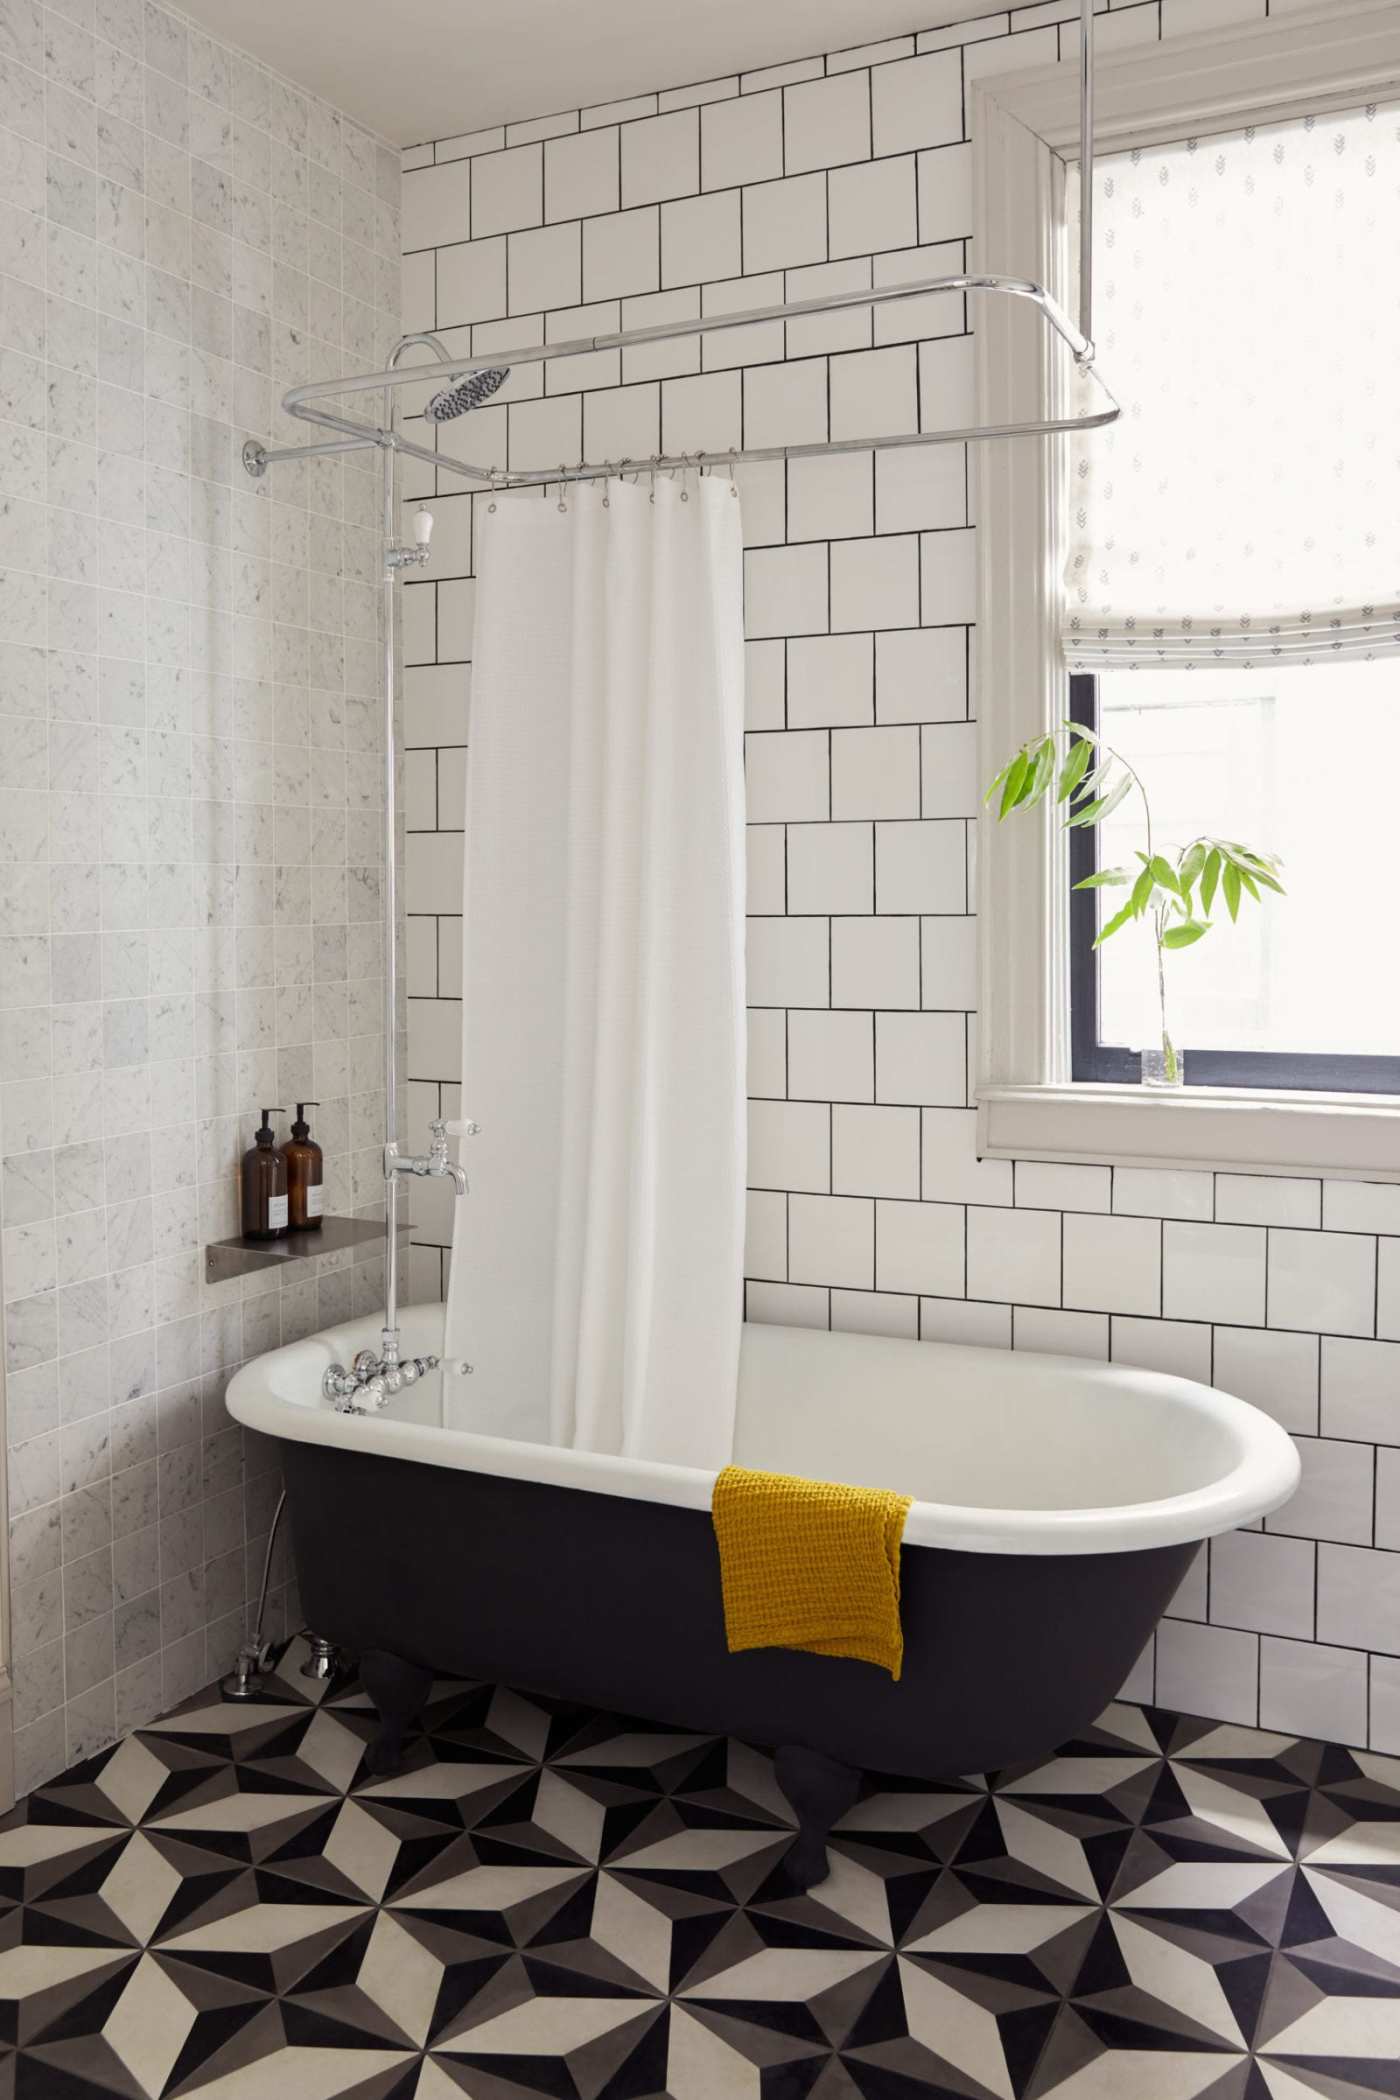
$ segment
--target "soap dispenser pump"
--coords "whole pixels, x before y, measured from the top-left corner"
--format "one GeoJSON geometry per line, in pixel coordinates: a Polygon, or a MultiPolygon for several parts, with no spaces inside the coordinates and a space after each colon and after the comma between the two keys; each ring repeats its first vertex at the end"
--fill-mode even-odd
{"type": "Polygon", "coordinates": [[[255,1134],[255,1144],[243,1156],[241,1174],[243,1235],[251,1240],[270,1241],[285,1237],[288,1228],[287,1163],[276,1148],[270,1116],[282,1110],[262,1108],[262,1125],[255,1134]]]}
{"type": "Polygon", "coordinates": [[[319,1106],[318,1101],[299,1102],[289,1139],[281,1149],[287,1172],[288,1224],[292,1232],[321,1229],[323,1214],[323,1149],[312,1139],[304,1111],[307,1106],[319,1106]]]}

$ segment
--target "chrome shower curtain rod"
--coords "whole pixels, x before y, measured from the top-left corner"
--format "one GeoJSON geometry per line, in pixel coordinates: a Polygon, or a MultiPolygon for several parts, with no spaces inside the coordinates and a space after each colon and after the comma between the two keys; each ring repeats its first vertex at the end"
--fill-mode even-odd
{"type": "Polygon", "coordinates": [[[619,471],[619,461],[590,462],[514,471],[470,463],[411,440],[398,428],[391,410],[394,391],[429,378],[443,387],[477,372],[547,363],[559,359],[670,341],[761,323],[882,305],[940,293],[977,293],[1026,301],[1073,354],[1077,367],[1099,387],[1106,405],[1077,415],[1034,418],[954,429],[849,437],[789,445],[730,448],[711,453],[661,454],[639,465],[664,470],[714,463],[782,460],[877,449],[1022,436],[1044,436],[1103,427],[1119,419],[1121,407],[1096,368],[1093,334],[1093,178],[1094,0],[1081,0],[1079,317],[1077,325],[1044,287],[1028,279],[989,274],[944,275],[877,289],[859,290],[715,315],[457,359],[431,337],[418,338],[438,350],[441,362],[301,384],[284,395],[283,408],[292,417],[333,433],[331,437],[300,447],[269,448],[252,439],[243,446],[244,466],[257,477],[271,464],[335,455],[376,447],[408,456],[486,488],[503,489],[594,478],[619,471]],[[377,391],[385,396],[385,423],[366,424],[324,405],[348,394],[377,391]]]}

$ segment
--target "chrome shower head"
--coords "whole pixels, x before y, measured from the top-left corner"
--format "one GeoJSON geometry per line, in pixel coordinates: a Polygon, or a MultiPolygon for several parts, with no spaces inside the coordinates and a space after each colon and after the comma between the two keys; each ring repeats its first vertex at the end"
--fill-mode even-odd
{"type": "Polygon", "coordinates": [[[480,406],[496,392],[509,376],[509,368],[484,368],[471,373],[453,386],[431,397],[425,411],[428,418],[439,423],[448,421],[480,406]]]}

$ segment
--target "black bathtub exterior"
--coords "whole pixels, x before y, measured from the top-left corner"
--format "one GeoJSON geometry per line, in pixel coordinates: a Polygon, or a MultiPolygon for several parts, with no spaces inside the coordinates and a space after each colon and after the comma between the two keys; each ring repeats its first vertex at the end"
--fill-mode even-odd
{"type": "Polygon", "coordinates": [[[307,1624],[355,1656],[377,1651],[440,1674],[503,1682],[576,1703],[770,1746],[795,1745],[871,1772],[934,1780],[1044,1758],[1092,1722],[1119,1689],[1196,1550],[1194,1543],[1103,1555],[1017,1556],[905,1546],[901,1563],[905,1672],[898,1685],[869,1665],[775,1649],[731,1655],[726,1651],[717,1553],[708,1513],[290,1440],[283,1449],[294,1555],[307,1624]]]}

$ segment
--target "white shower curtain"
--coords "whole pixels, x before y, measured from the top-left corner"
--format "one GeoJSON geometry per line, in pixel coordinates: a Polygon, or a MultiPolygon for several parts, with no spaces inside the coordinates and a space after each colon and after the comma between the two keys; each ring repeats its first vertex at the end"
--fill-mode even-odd
{"type": "Polygon", "coordinates": [[[474,1367],[448,1383],[459,1426],[608,1453],[710,1467],[731,1457],[740,1328],[744,1193],[743,792],[743,638],[741,509],[724,479],[685,479],[581,488],[479,504],[478,583],[469,753],[465,891],[463,1113],[483,1126],[464,1148],[472,1194],[459,1206],[447,1315],[447,1361],[474,1367]]]}

